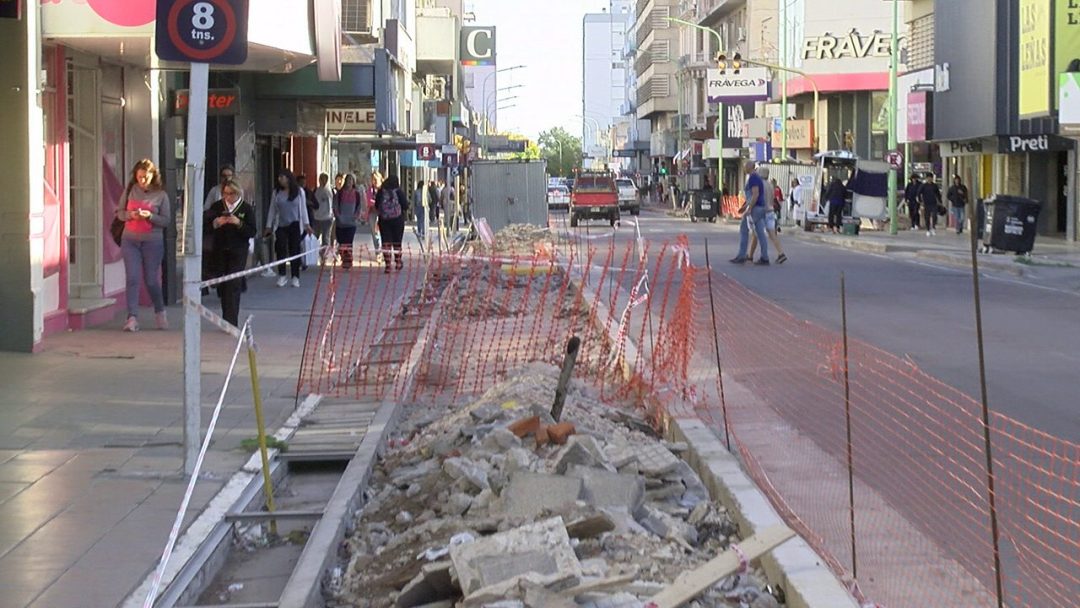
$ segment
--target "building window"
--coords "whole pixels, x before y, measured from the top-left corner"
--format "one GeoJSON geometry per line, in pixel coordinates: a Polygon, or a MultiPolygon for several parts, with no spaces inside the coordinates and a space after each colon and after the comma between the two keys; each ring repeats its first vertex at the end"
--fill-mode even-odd
{"type": "Polygon", "coordinates": [[[934,57],[934,32],[935,26],[934,15],[930,14],[910,22],[910,31],[906,46],[908,52],[907,59],[907,69],[913,71],[931,67],[935,64],[934,57]]]}

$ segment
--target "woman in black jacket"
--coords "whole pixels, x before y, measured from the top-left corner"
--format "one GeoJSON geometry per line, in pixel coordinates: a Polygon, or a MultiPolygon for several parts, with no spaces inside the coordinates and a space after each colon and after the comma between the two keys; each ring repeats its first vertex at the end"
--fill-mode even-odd
{"type": "MultiPolygon", "coordinates": [[[[204,215],[204,237],[210,241],[211,268],[215,270],[215,276],[223,276],[243,271],[246,267],[249,249],[249,239],[254,238],[257,232],[255,210],[251,205],[242,199],[242,189],[234,180],[226,180],[222,187],[222,199],[213,203],[204,215]]],[[[240,326],[238,322],[241,292],[241,279],[237,278],[217,285],[224,319],[235,326],[240,326]]]]}

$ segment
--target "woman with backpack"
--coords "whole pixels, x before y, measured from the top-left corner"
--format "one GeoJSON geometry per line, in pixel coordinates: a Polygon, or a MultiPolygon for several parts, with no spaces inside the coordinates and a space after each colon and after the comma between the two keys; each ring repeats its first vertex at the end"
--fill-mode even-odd
{"type": "Polygon", "coordinates": [[[382,238],[385,273],[391,273],[391,253],[393,254],[395,267],[399,270],[403,269],[402,250],[402,242],[405,225],[404,210],[408,204],[407,198],[401,189],[399,180],[396,175],[390,175],[383,183],[377,194],[374,211],[378,218],[379,230],[382,238]]]}
{"type": "Polygon", "coordinates": [[[356,188],[356,176],[350,173],[344,177],[342,186],[334,195],[332,207],[336,233],[335,237],[342,263],[342,268],[347,270],[353,266],[353,245],[357,228],[358,217],[361,213],[361,207],[365,200],[363,193],[356,188]]]}

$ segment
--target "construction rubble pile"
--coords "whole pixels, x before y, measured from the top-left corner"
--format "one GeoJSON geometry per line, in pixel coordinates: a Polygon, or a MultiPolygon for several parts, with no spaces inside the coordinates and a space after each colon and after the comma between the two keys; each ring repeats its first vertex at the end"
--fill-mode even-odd
{"type": "Polygon", "coordinates": [[[537,226],[529,224],[510,224],[494,234],[494,238],[488,253],[499,255],[507,255],[549,258],[554,255],[554,249],[557,239],[550,228],[537,226]]]}
{"type": "MultiPolygon", "coordinates": [[[[736,540],[737,529],[723,507],[711,501],[701,479],[679,455],[687,446],[662,442],[641,419],[599,401],[592,387],[572,381],[560,423],[549,414],[560,370],[540,363],[518,370],[466,408],[450,410],[415,405],[372,476],[365,505],[346,541],[342,564],[327,581],[327,604],[336,607],[564,607],[621,608],[642,607],[679,575],[710,560],[736,540]]],[[[752,567],[717,582],[688,606],[774,608],[781,604],[766,590],[763,573],[752,567]]]]}

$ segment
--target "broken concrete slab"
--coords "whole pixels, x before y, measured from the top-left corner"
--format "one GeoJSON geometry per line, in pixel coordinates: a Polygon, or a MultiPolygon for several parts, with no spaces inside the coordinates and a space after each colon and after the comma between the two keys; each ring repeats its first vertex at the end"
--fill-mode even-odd
{"type": "Polygon", "coordinates": [[[571,477],[581,478],[583,485],[581,498],[590,505],[600,508],[624,508],[631,512],[636,511],[641,505],[645,495],[644,479],[636,475],[625,475],[605,470],[577,465],[573,465],[566,474],[571,477]]]}
{"type": "Polygon", "coordinates": [[[634,454],[640,471],[644,474],[651,477],[659,477],[676,469],[682,461],[659,443],[648,442],[634,446],[634,454]]]}
{"type": "Polygon", "coordinates": [[[606,532],[614,531],[616,527],[615,523],[611,516],[604,512],[600,512],[591,516],[575,520],[566,525],[566,529],[569,536],[576,539],[589,538],[597,537],[606,532]]]}
{"type": "Polygon", "coordinates": [[[555,456],[555,471],[561,474],[569,470],[571,466],[576,465],[606,469],[610,469],[610,464],[607,460],[603,450],[595,438],[587,435],[576,435],[569,438],[566,444],[555,456]]]}
{"type": "Polygon", "coordinates": [[[419,606],[447,600],[452,600],[460,594],[460,590],[453,584],[450,571],[452,563],[449,559],[424,565],[415,578],[406,585],[398,596],[395,603],[398,608],[415,608],[419,606]]]}
{"type": "Polygon", "coordinates": [[[535,518],[545,510],[555,510],[575,503],[581,494],[582,480],[577,478],[523,471],[512,474],[509,484],[502,491],[502,512],[507,516],[513,518],[535,518]]]}
{"type": "Polygon", "coordinates": [[[477,463],[467,458],[461,457],[447,458],[443,463],[443,469],[445,473],[455,480],[459,480],[463,479],[478,490],[482,490],[490,488],[486,470],[477,463]]]}
{"type": "Polygon", "coordinates": [[[483,445],[486,449],[498,452],[508,450],[521,445],[521,440],[512,432],[508,429],[504,428],[495,428],[484,438],[483,445]]]}
{"type": "Polygon", "coordinates": [[[698,544],[697,529],[683,521],[676,518],[649,504],[645,504],[635,514],[639,523],[647,530],[660,537],[675,540],[681,540],[692,546],[698,544]]]}
{"type": "Polygon", "coordinates": [[[572,586],[579,581],[581,574],[580,565],[573,550],[562,517],[555,517],[480,539],[475,542],[451,547],[450,555],[459,584],[466,598],[482,589],[528,576],[528,580],[548,588],[572,586]]]}

